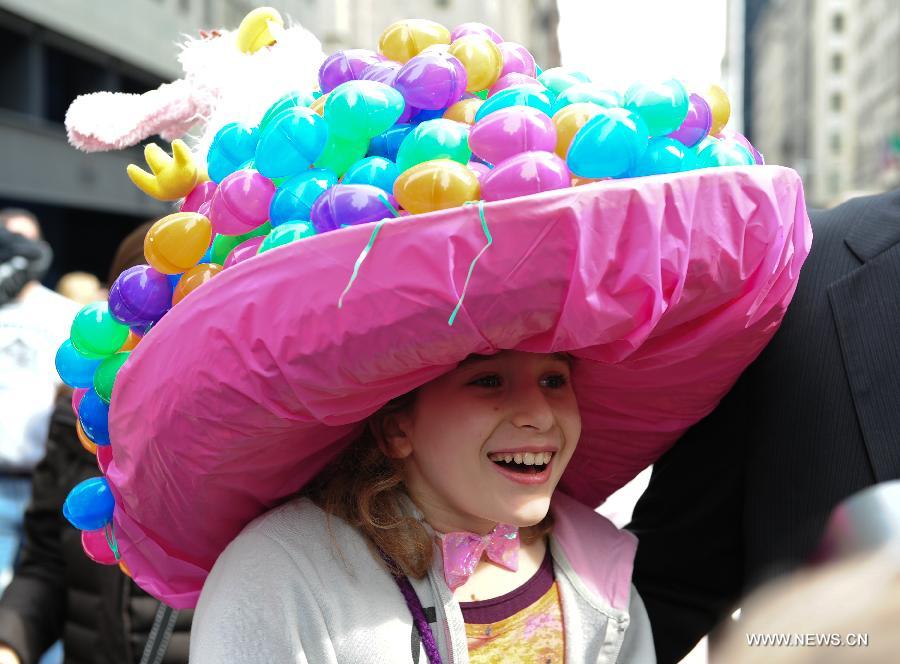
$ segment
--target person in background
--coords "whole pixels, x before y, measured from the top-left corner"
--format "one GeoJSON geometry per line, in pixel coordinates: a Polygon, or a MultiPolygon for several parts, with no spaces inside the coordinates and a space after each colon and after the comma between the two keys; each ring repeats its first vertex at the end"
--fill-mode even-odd
{"type": "Polygon", "coordinates": [[[73,271],[62,276],[56,286],[56,291],[63,296],[80,304],[85,305],[100,300],[106,300],[108,294],[99,280],[95,275],[81,271],[73,271]]]}
{"type": "Polygon", "coordinates": [[[72,318],[78,310],[78,305],[42,286],[40,280],[52,261],[52,250],[41,239],[41,232],[37,217],[24,209],[5,209],[0,212],[0,253],[0,364],[0,592],[9,583],[21,539],[22,516],[29,499],[32,471],[43,455],[50,417],[57,388],[61,384],[55,370],[54,360],[58,347],[68,336],[72,318]]]}
{"type": "Polygon", "coordinates": [[[793,300],[777,334],[713,412],[693,427],[655,464],[649,486],[637,504],[629,529],[639,537],[634,578],[650,616],[659,663],[678,662],[704,634],[729,615],[741,595],[808,560],[820,538],[831,510],[845,498],[874,483],[900,479],[900,213],[900,188],[883,194],[854,199],[830,210],[810,212],[814,239],[793,300]]]}
{"type": "MultiPolygon", "coordinates": [[[[62,514],[62,506],[70,490],[80,481],[100,474],[95,457],[84,450],[77,437],[71,390],[64,388],[57,398],[51,421],[46,454],[34,473],[33,500],[25,515],[25,535],[20,562],[12,581],[0,600],[0,664],[34,664],[54,641],[62,638],[66,664],[187,664],[192,611],[172,611],[144,592],[115,566],[100,566],[86,557],[81,546],[80,533],[66,522],[62,514]]],[[[143,263],[143,239],[150,226],[149,222],[134,230],[121,244],[114,259],[108,284],[129,267],[143,263]]]]}

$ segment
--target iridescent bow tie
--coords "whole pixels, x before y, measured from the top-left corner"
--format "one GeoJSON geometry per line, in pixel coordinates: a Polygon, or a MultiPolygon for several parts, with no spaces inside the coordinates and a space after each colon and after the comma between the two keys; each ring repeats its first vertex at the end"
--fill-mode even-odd
{"type": "Polygon", "coordinates": [[[507,524],[498,524],[491,533],[483,536],[468,532],[453,532],[439,535],[443,560],[444,577],[451,591],[464,584],[475,570],[478,563],[485,552],[490,560],[511,571],[516,571],[518,567],[518,556],[520,541],[517,527],[507,524]]]}

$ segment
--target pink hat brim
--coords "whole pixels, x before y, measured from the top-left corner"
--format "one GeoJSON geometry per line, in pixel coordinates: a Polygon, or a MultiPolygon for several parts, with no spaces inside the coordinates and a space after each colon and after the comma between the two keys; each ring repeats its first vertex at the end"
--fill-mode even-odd
{"type": "Polygon", "coordinates": [[[110,420],[114,459],[108,474],[116,499],[115,532],[126,562],[139,586],[176,608],[193,607],[208,572],[225,546],[255,517],[293,495],[361,430],[360,422],[391,399],[445,373],[470,354],[509,349],[537,352],[570,351],[575,357],[573,380],[582,415],[583,435],[560,488],[594,507],[666,451],[686,429],[710,412],[778,328],[812,241],[799,175],[785,167],[761,166],[691,171],[681,174],[597,183],[483,205],[493,242],[476,265],[455,324],[448,324],[473,259],[487,242],[476,205],[386,221],[340,309],[337,302],[375,225],[346,228],[281,247],[230,268],[172,310],[143,340],[117,378],[110,420]]]}

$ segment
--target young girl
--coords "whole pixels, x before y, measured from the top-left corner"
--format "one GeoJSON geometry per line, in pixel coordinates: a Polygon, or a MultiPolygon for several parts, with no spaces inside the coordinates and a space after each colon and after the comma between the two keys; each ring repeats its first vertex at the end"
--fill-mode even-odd
{"type": "Polygon", "coordinates": [[[203,588],[192,640],[192,662],[400,662],[439,661],[438,651],[448,653],[443,661],[506,662],[654,661],[652,638],[644,606],[629,583],[635,541],[593,511],[554,491],[578,444],[582,424],[571,380],[571,360],[566,354],[537,354],[507,351],[490,356],[472,355],[452,371],[395,400],[368,419],[368,430],[318,476],[301,497],[253,522],[222,554],[203,588]],[[409,628],[409,616],[426,619],[409,628]]]}

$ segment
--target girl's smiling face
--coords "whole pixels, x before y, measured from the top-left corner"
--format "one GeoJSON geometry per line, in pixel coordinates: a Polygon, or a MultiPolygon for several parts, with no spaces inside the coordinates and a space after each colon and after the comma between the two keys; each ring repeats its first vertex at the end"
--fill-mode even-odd
{"type": "Polygon", "coordinates": [[[570,359],[562,354],[538,354],[505,350],[493,356],[473,356],[462,362],[456,369],[419,388],[414,406],[385,425],[385,440],[389,455],[403,459],[405,480],[409,492],[435,530],[443,532],[460,530],[487,533],[499,522],[525,527],[539,523],[549,511],[550,499],[574,451],[581,432],[581,420],[572,385],[570,359]]]}

